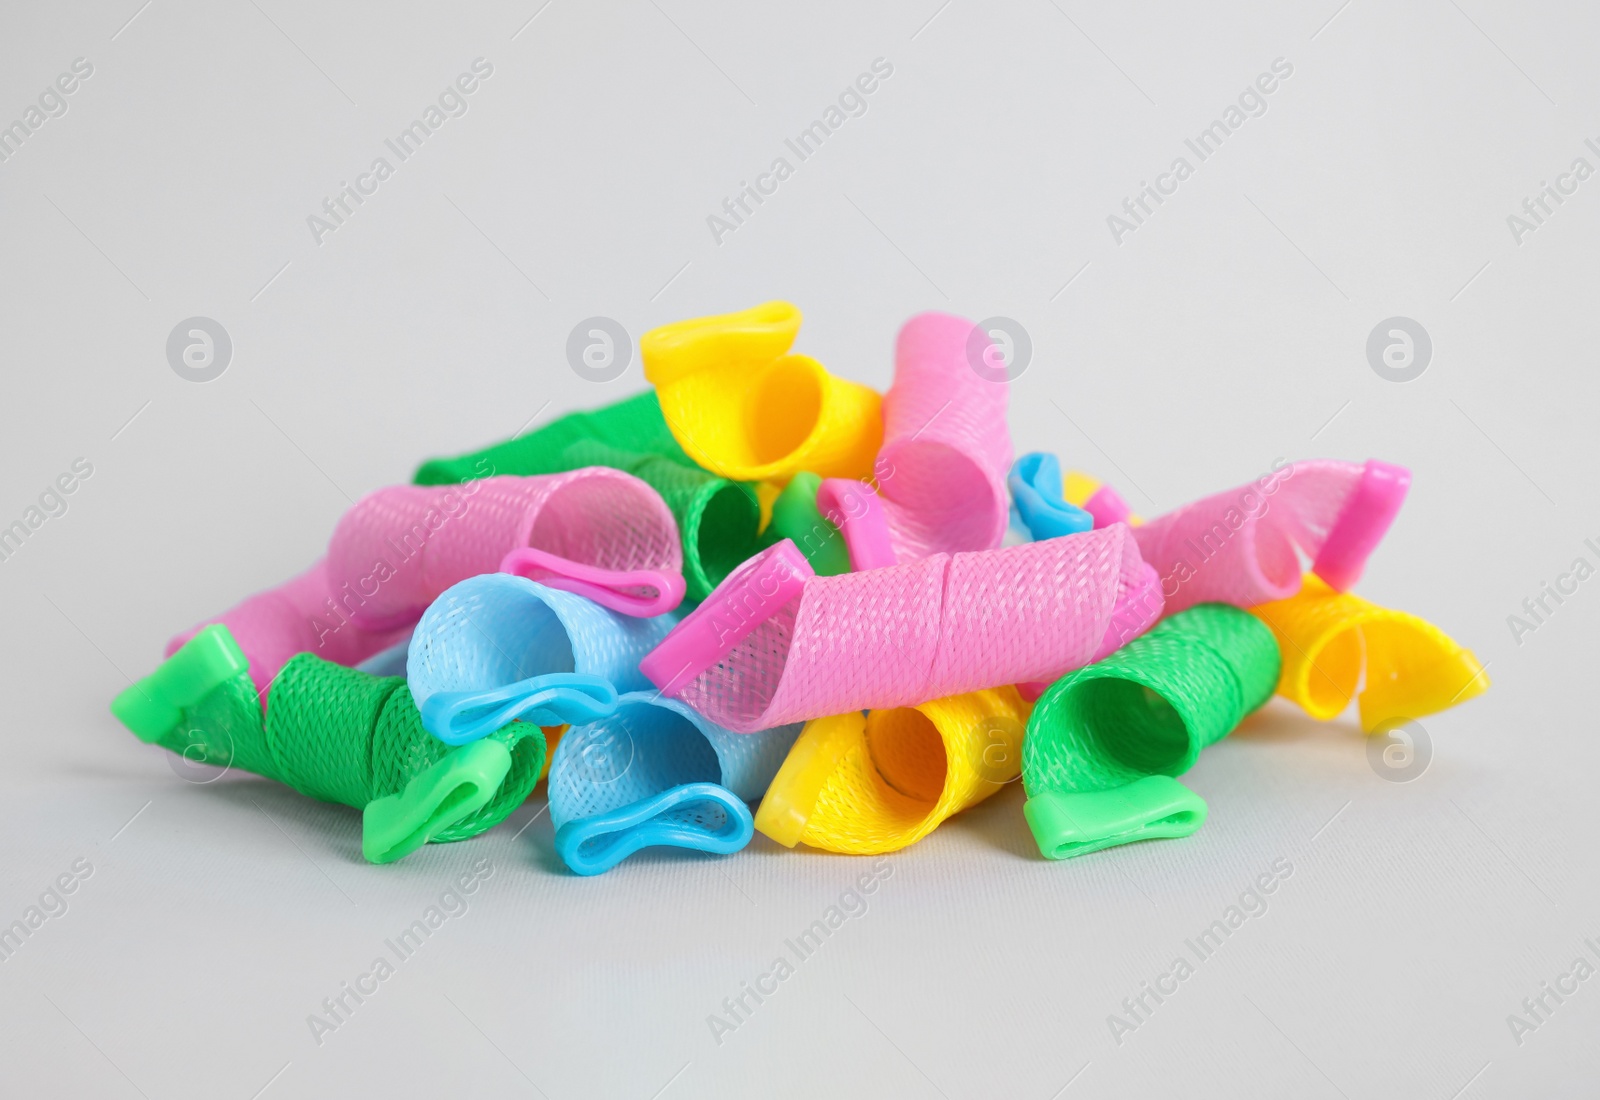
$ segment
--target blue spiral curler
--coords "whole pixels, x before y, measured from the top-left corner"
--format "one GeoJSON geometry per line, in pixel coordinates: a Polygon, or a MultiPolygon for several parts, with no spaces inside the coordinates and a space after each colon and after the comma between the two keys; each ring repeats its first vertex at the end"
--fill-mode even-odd
{"type": "Polygon", "coordinates": [[[1034,541],[1089,531],[1095,526],[1092,516],[1085,510],[1065,501],[1063,497],[1063,483],[1059,463],[1055,455],[1042,452],[1031,452],[1017,459],[1007,476],[1007,484],[1012,496],[1012,516],[1030,533],[1034,541]]]}
{"type": "Polygon", "coordinates": [[[622,695],[613,714],[566,732],[551,761],[548,790],[557,854],[577,874],[590,875],[605,871],[644,846],[670,846],[725,855],[744,848],[754,832],[748,802],[760,799],[801,731],[800,722],[752,734],[736,734],[713,723],[685,705],[651,691],[622,695]]]}
{"type": "Polygon", "coordinates": [[[412,638],[406,661],[408,682],[429,733],[452,746],[475,740],[517,719],[544,725],[586,724],[614,711],[619,694],[650,687],[638,668],[639,661],[676,624],[675,614],[638,618],[617,614],[580,595],[556,590],[515,575],[496,573],[472,577],[447,589],[425,612],[412,638]]]}

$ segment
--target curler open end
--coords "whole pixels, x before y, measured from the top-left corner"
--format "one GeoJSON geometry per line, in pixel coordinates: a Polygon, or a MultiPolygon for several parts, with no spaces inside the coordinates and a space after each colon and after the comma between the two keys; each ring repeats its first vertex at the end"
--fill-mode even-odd
{"type": "Polygon", "coordinates": [[[843,757],[858,739],[865,720],[859,712],[810,721],[772,781],[755,815],[755,829],[782,845],[792,848],[798,844],[813,813],[822,788],[833,775],[843,757]]]}

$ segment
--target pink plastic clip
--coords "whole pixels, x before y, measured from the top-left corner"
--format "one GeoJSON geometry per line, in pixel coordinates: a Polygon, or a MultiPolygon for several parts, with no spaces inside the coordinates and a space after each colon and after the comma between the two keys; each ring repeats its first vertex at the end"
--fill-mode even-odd
{"type": "Polygon", "coordinates": [[[839,478],[822,480],[818,489],[816,501],[818,509],[827,520],[837,525],[844,539],[850,555],[852,570],[857,572],[890,566],[898,562],[891,544],[888,518],[878,494],[861,481],[839,478]]]}
{"type": "Polygon", "coordinates": [[[686,589],[686,582],[680,574],[661,570],[614,571],[584,564],[538,549],[523,547],[509,552],[501,562],[499,571],[526,578],[552,588],[584,596],[617,613],[640,618],[652,617],[672,610],[680,604],[686,589]]]}
{"type": "Polygon", "coordinates": [[[782,606],[800,595],[807,581],[816,575],[811,565],[790,539],[784,539],[747,560],[722,583],[708,600],[688,615],[640,662],[639,669],[664,695],[673,696],[728,655],[733,649],[782,606]]]}
{"type": "Polygon", "coordinates": [[[1374,459],[1366,463],[1359,483],[1335,522],[1313,564],[1312,571],[1337,591],[1348,591],[1360,577],[1367,559],[1387,532],[1403,503],[1409,487],[1411,475],[1408,469],[1374,459]]]}
{"type": "Polygon", "coordinates": [[[1125,500],[1115,488],[1110,485],[1101,485],[1085,502],[1083,506],[1093,519],[1095,529],[1103,528],[1119,522],[1128,522],[1131,510],[1125,500]]]}

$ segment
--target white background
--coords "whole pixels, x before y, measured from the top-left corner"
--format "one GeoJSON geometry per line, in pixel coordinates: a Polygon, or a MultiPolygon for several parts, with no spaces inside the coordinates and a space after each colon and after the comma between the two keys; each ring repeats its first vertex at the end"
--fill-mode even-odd
{"type": "Polygon", "coordinates": [[[10,923],[78,856],[95,868],[70,905],[0,967],[0,1074],[7,1095],[184,1097],[400,1096],[1439,1097],[1581,1096],[1593,1090],[1600,982],[1588,981],[1518,1045],[1506,1019],[1600,935],[1591,799],[1599,756],[1591,698],[1600,581],[1590,581],[1517,645],[1506,620],[1600,536],[1593,427],[1600,178],[1587,182],[1519,245],[1505,219],[1600,137],[1594,9],[1574,2],[1105,4],[1039,0],[754,5],[690,0],[410,5],[251,0],[0,5],[0,123],[20,114],[78,56],[95,72],[0,169],[0,524],[8,524],[80,456],[95,472],[1,569],[6,765],[0,772],[0,923],[10,923]],[[1319,725],[1278,701],[1204,756],[1185,781],[1211,804],[1200,833],[1054,864],[1038,858],[1014,786],[898,856],[866,915],[850,922],[720,1046],[705,1020],[851,884],[863,863],[757,840],[735,858],[648,853],[587,881],[557,863],[539,798],[490,835],[377,868],[360,860],[358,815],[246,776],[189,785],[107,714],[113,694],[154,667],[166,637],[309,564],[352,498],[407,477],[421,457],[460,452],[643,387],[638,364],[605,386],[580,380],[563,351],[577,321],[606,314],[631,331],[773,298],[794,300],[807,314],[797,347],[845,376],[886,387],[897,326],[923,308],[1016,319],[1032,334],[1034,358],[1011,392],[1016,450],[1047,449],[1114,482],[1147,516],[1262,474],[1276,457],[1384,457],[1414,470],[1413,493],[1359,591],[1433,620],[1489,663],[1490,693],[1426,722],[1434,757],[1416,782],[1388,783],[1370,767],[1354,717],[1319,725]],[[470,905],[319,1047],[305,1021],[476,859],[495,868],[470,905]],[[1254,918],[1119,1047],[1105,1021],[1280,856],[1295,870],[1254,918]],[[719,246],[705,220],[879,56],[895,69],[853,118],[719,246]],[[305,220],[479,56],[494,76],[320,246],[305,220]],[[1137,232],[1116,244],[1105,220],[1280,56],[1295,71],[1137,232]],[[225,325],[236,351],[221,379],[194,385],[167,365],[167,333],[194,314],[225,325]],[[1367,364],[1367,333],[1394,314],[1418,319],[1436,350],[1420,379],[1396,385],[1367,364]]]}

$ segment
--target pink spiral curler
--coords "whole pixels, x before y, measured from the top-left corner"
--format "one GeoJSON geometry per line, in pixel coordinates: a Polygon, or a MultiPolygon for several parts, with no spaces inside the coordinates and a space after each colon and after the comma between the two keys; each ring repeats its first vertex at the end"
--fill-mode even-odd
{"type": "Polygon", "coordinates": [[[824,483],[817,505],[830,520],[837,520],[857,571],[896,562],[906,563],[937,554],[998,548],[1007,528],[1009,500],[1005,481],[1014,456],[1006,420],[1008,386],[981,376],[973,363],[987,363],[992,342],[967,319],[931,311],[911,318],[897,337],[894,382],[883,400],[884,440],[874,467],[879,509],[865,510],[851,498],[871,495],[868,486],[834,478],[824,483]]]}
{"type": "Polygon", "coordinates": [[[407,638],[410,624],[383,630],[371,630],[355,624],[349,611],[356,601],[348,591],[340,593],[330,581],[325,561],[320,560],[306,572],[274,588],[253,595],[231,609],[170,639],[164,655],[169,657],[203,628],[216,622],[225,625],[249,661],[249,673],[256,687],[264,693],[283,665],[297,653],[309,652],[337,664],[353,666],[407,638]]]}
{"type": "Polygon", "coordinates": [[[416,621],[428,604],[450,586],[475,575],[500,571],[514,572],[546,585],[582,594],[613,610],[630,615],[652,616],[676,607],[683,595],[682,554],[676,523],[661,497],[641,480],[611,467],[588,467],[564,473],[529,477],[497,476],[450,486],[392,486],[366,496],[341,519],[328,548],[328,575],[335,584],[347,584],[360,595],[350,618],[367,629],[383,629],[416,621]]]}
{"type": "Polygon", "coordinates": [[[668,696],[675,696],[720,725],[741,733],[857,710],[896,707],[1007,684],[1051,680],[1086,664],[1147,629],[1162,613],[1159,587],[1126,526],[1000,549],[931,557],[870,571],[818,578],[790,540],[783,540],[740,567],[642,661],[639,669],[668,696]]]}
{"type": "Polygon", "coordinates": [[[1409,488],[1410,474],[1405,468],[1370,459],[1365,465],[1335,460],[1304,460],[1279,468],[1262,478],[1182,507],[1133,529],[1143,556],[1158,572],[1168,615],[1205,601],[1248,607],[1293,596],[1300,589],[1304,558],[1311,562],[1311,570],[1337,590],[1346,591],[1359,577],[1366,561],[1392,523],[1409,488]]]}

